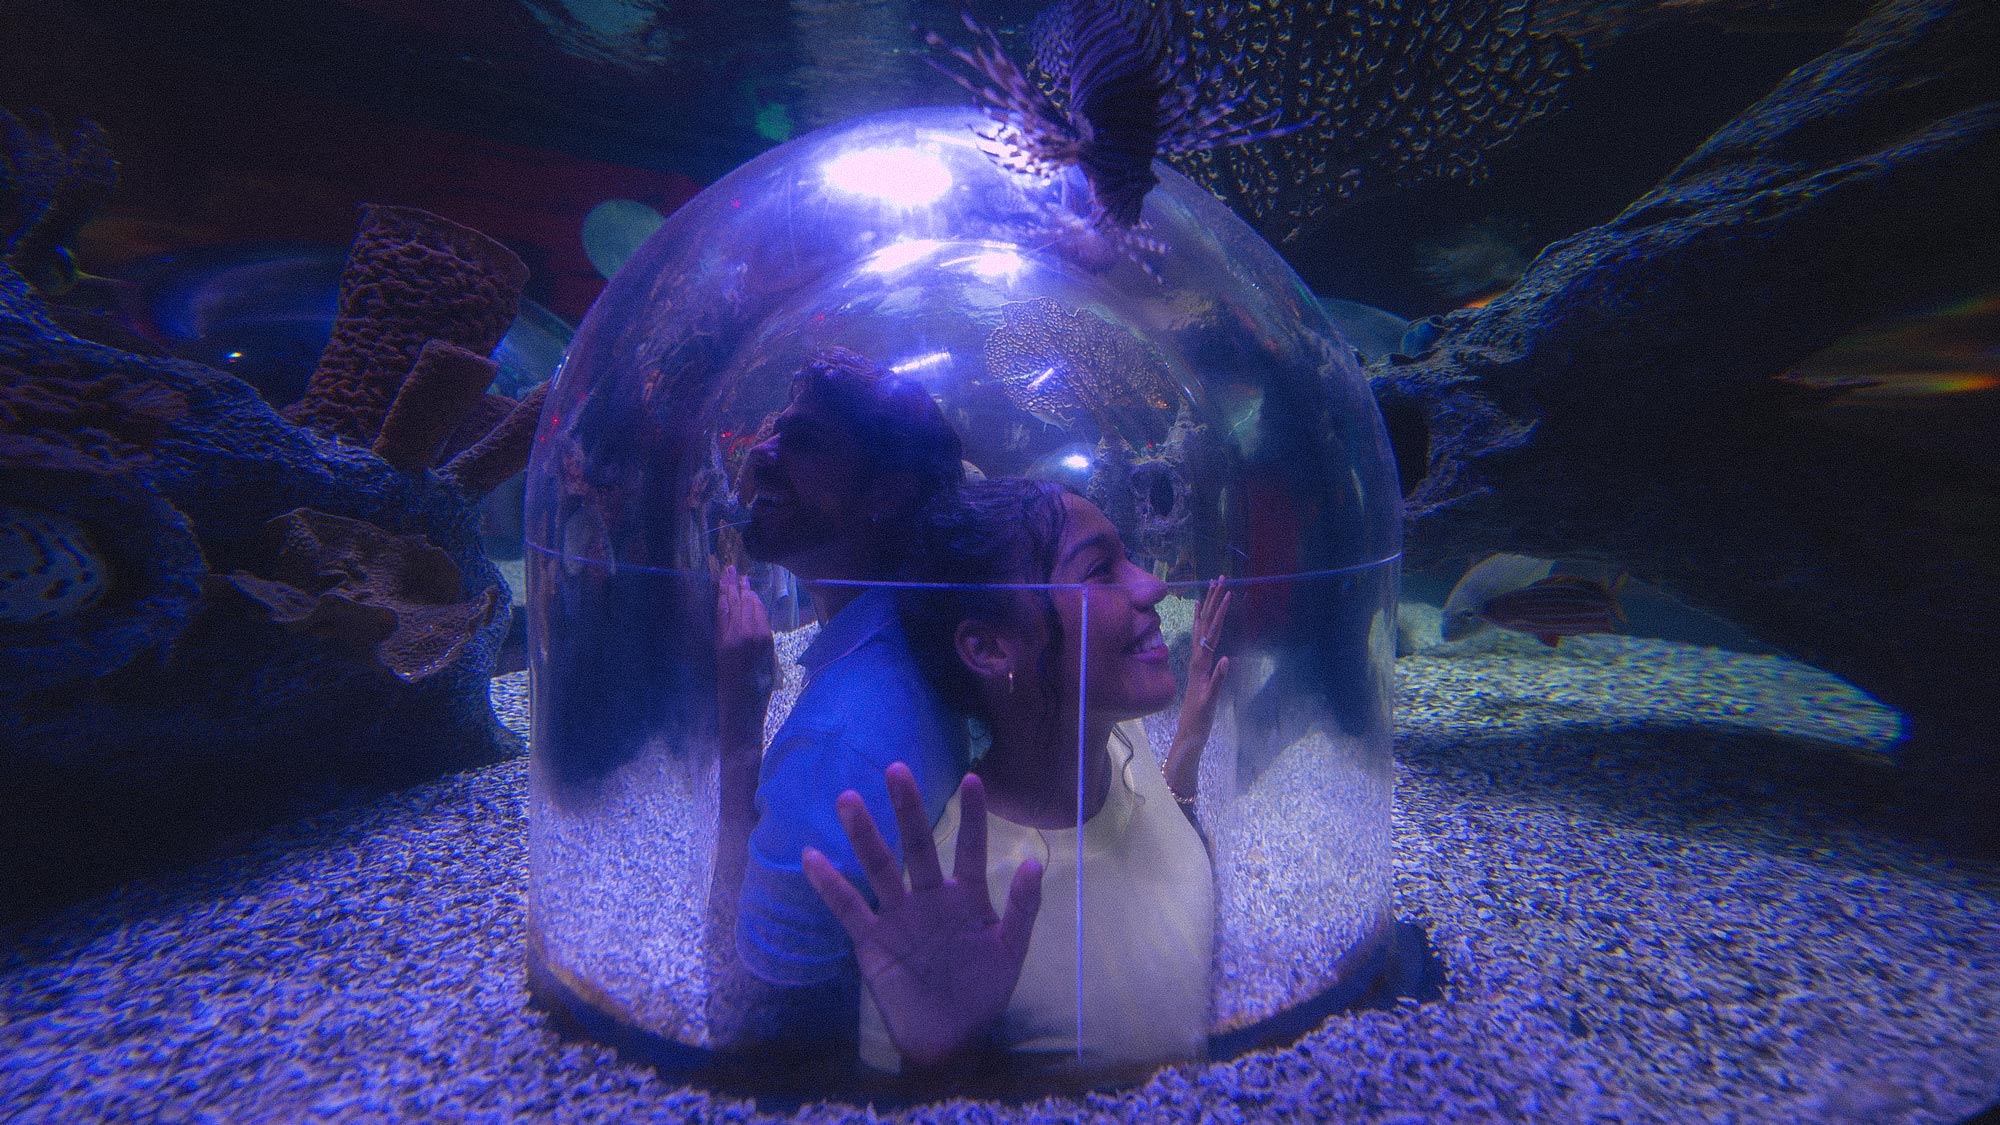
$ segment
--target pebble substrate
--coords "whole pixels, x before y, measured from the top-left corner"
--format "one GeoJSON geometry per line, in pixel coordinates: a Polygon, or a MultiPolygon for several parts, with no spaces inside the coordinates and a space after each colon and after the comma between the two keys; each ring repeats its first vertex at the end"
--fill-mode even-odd
{"type": "MultiPolygon", "coordinates": [[[[8,1121],[837,1121],[1129,1120],[1951,1122],[2000,1098],[2000,864],[1951,858],[1898,830],[1876,807],[1894,718],[1828,678],[1784,661],[1624,638],[1585,638],[1554,653],[1503,651],[1401,660],[1394,871],[1398,914],[1426,928],[1449,976],[1441,1001],[1332,1017],[1293,1046],[1199,1067],[1171,1067],[1134,1090],[1018,1105],[954,1101],[879,1113],[834,1102],[767,1118],[753,1102],[686,1087],[593,1044],[560,1041],[526,1000],[521,957],[526,889],[525,761],[506,762],[262,834],[238,856],[128,887],[7,937],[0,959],[0,1104],[8,1121]]],[[[524,676],[495,681],[496,707],[524,734],[524,676]]]]}

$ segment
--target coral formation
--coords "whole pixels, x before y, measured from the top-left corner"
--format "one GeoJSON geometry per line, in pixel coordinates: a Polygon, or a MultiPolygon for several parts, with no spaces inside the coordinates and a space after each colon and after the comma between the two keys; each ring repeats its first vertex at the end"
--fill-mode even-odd
{"type": "Polygon", "coordinates": [[[532,390],[493,425],[479,441],[454,457],[439,470],[440,477],[455,483],[470,495],[484,495],[523,470],[549,385],[545,382],[532,390]]]}
{"type": "Polygon", "coordinates": [[[86,610],[101,597],[107,583],[108,569],[85,529],[67,517],[31,506],[0,506],[0,620],[12,625],[50,621],[86,610]]]}
{"type": "MultiPolygon", "coordinates": [[[[485,356],[509,323],[525,270],[509,251],[471,231],[418,211],[370,207],[343,281],[342,316],[295,424],[274,412],[246,383],[196,364],[115,350],[65,333],[19,275],[0,267],[0,485],[11,524],[77,547],[95,574],[96,593],[56,614],[19,614],[0,622],[0,671],[11,689],[0,709],[0,758],[21,781],[0,797],[0,898],[9,914],[83,892],[147,866],[197,854],[253,825],[508,753],[516,744],[492,719],[485,683],[507,628],[506,592],[477,540],[479,494],[524,465],[539,399],[527,404],[479,393],[494,369],[485,356]]],[[[15,177],[0,186],[0,210],[19,226],[48,207],[20,193],[45,181],[15,177]]]]}
{"type": "Polygon", "coordinates": [[[491,383],[498,366],[492,360],[440,339],[426,342],[401,391],[397,395],[373,447],[374,454],[405,471],[421,471],[435,464],[454,428],[491,383]]]}
{"type": "Polygon", "coordinates": [[[369,657],[406,682],[417,682],[449,666],[495,614],[504,593],[498,585],[489,585],[472,598],[461,598],[462,576],[451,556],[419,536],[398,536],[373,524],[301,508],[270,521],[265,528],[267,575],[237,572],[222,580],[264,606],[273,622],[333,640],[369,657]]]}
{"type": "Polygon", "coordinates": [[[1183,408],[1164,441],[1139,452],[1121,438],[1110,434],[1098,441],[1088,488],[1089,498],[1122,527],[1129,528],[1130,546],[1142,562],[1167,581],[1189,581],[1201,574],[1218,573],[1223,563],[1218,545],[1226,540],[1216,514],[1220,507],[1214,483],[1224,453],[1221,444],[1183,408]]]}
{"type": "Polygon", "coordinates": [[[1262,144],[1192,151],[1174,160],[1177,167],[1215,192],[1268,236],[1291,241],[1327,213],[1376,193],[1432,178],[1476,182],[1485,175],[1484,153],[1556,107],[1563,84],[1579,66],[1576,48],[1564,38],[1535,27],[1532,0],[1432,0],[1424,4],[1360,0],[1235,0],[1215,7],[1227,17],[1218,32],[1195,40],[1196,57],[1228,52],[1227,80],[1255,108],[1311,124],[1292,136],[1262,144]]]}
{"type": "Polygon", "coordinates": [[[440,339],[483,357],[492,351],[513,320],[527,272],[521,261],[503,246],[468,229],[415,209],[368,205],[342,277],[339,310],[333,333],[302,399],[284,412],[288,420],[358,444],[371,442],[427,342],[440,339]]]}

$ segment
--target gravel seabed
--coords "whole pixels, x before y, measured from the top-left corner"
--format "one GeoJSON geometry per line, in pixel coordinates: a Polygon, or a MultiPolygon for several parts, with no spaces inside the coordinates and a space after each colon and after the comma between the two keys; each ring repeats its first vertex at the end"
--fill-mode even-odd
{"type": "MultiPolygon", "coordinates": [[[[1168,1068],[1135,1090],[1015,1105],[951,1101],[887,1112],[823,1103],[786,1116],[803,1121],[1193,1120],[1739,1122],[1954,1122],[2000,1098],[2000,862],[1951,859],[1885,820],[1868,797],[1883,784],[1894,717],[1833,680],[1786,661],[1624,638],[1573,638],[1554,654],[1517,646],[1400,660],[1394,861],[1396,913],[1428,930],[1449,979],[1440,1001],[1332,1017],[1295,1045],[1205,1066],[1168,1068]]],[[[0,958],[0,1119],[11,1121],[745,1121],[765,1119],[754,1102],[686,1087],[595,1045],[561,1041],[526,1000],[522,964],[526,887],[525,760],[456,776],[263,834],[246,852],[177,875],[134,884],[6,938],[0,958]]],[[[524,676],[495,681],[496,706],[525,734],[524,676]]]]}
{"type": "MultiPolygon", "coordinates": [[[[1386,932],[1392,885],[1388,842],[1392,781],[1387,747],[1314,732],[1283,751],[1248,785],[1235,775],[1235,717],[1224,707],[1203,763],[1201,818],[1212,844],[1218,907],[1212,982],[1214,1029],[1235,1030],[1314,997],[1336,982],[1331,970],[1345,954],[1386,932]]],[[[602,779],[586,801],[530,800],[530,917],[536,919],[545,963],[571,979],[586,980],[607,1006],[629,1022],[670,1039],[709,1046],[706,902],[717,810],[713,760],[652,744],[602,779]]],[[[775,636],[778,677],[764,728],[767,743],[785,722],[806,679],[797,659],[818,633],[814,625],[775,636]]],[[[1178,705],[1144,721],[1153,757],[1139,768],[1153,769],[1167,754],[1179,716],[1178,705]]],[[[1194,603],[1171,597],[1164,633],[1185,643],[1194,603]]]]}

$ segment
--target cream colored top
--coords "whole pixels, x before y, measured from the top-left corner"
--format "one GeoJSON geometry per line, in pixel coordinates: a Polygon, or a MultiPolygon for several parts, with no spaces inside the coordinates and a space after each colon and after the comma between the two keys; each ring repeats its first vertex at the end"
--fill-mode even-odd
{"type": "MultiPolygon", "coordinates": [[[[1000,911],[1019,863],[1032,855],[1044,864],[1043,894],[1020,979],[999,1027],[998,1041],[1030,1069],[1094,1076],[1145,1070],[1206,1055],[1214,906],[1213,872],[1204,844],[1175,801],[1136,722],[1127,722],[1107,746],[1114,767],[1106,802],[1084,825],[1082,873],[1079,877],[1076,829],[1034,829],[988,814],[988,887],[1000,911]],[[1079,909],[1083,918],[1081,983],[1077,974],[1079,909]]],[[[864,989],[860,1026],[860,1056],[877,1069],[899,1071],[899,1060],[879,1013],[864,989]]],[[[946,864],[954,854],[961,812],[954,794],[933,833],[946,864]]]]}

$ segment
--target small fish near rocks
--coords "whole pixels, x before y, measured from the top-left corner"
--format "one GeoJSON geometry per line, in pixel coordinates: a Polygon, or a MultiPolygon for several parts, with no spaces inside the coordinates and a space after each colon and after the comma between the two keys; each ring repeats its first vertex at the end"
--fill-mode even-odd
{"type": "Polygon", "coordinates": [[[1448,642],[1466,639],[1490,625],[1532,636],[1553,648],[1562,637],[1613,632],[1625,618],[1617,596],[1627,580],[1623,574],[1609,586],[1601,580],[1579,575],[1553,573],[1554,563],[1547,559],[1505,553],[1490,555],[1469,569],[1449,594],[1441,615],[1441,637],[1448,642]]]}

